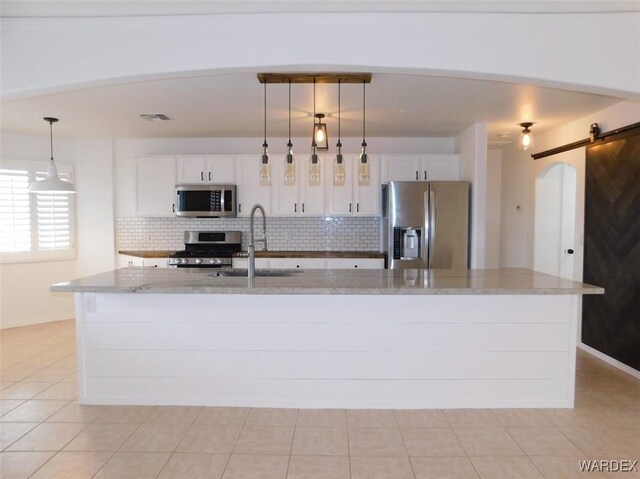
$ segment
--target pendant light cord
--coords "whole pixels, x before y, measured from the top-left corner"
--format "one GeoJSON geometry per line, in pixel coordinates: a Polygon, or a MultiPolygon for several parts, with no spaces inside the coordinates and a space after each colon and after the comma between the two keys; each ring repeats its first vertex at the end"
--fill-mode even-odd
{"type": "Polygon", "coordinates": [[[366,125],[366,84],[367,83],[363,82],[363,145],[367,144],[366,143],[366,129],[365,131],[366,125]]]}
{"type": "Polygon", "coordinates": [[[316,79],[314,76],[313,87],[313,117],[314,125],[312,143],[312,147],[314,148],[317,146],[316,141],[315,131],[316,117],[316,79]]]}
{"type": "Polygon", "coordinates": [[[288,84],[289,92],[288,90],[289,98],[289,106],[288,104],[289,110],[288,120],[289,138],[289,144],[291,144],[291,80],[289,80],[289,86],[288,84]]]}
{"type": "Polygon", "coordinates": [[[54,160],[53,155],[53,143],[52,130],[52,126],[53,122],[49,122],[50,126],[50,140],[51,160],[52,164],[54,160]]]}
{"type": "Polygon", "coordinates": [[[339,78],[338,83],[338,146],[341,146],[341,81],[339,78]]]}
{"type": "Polygon", "coordinates": [[[264,140],[263,147],[267,147],[267,100],[266,96],[267,84],[265,81],[264,86],[264,140]]]}

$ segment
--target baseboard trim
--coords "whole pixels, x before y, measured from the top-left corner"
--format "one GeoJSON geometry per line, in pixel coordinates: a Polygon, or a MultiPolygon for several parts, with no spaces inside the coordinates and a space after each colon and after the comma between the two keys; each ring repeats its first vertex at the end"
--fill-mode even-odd
{"type": "Polygon", "coordinates": [[[613,366],[622,371],[636,378],[640,379],[640,371],[637,370],[595,349],[583,343],[579,343],[578,347],[582,350],[600,359],[608,364],[613,366]]]}
{"type": "Polygon", "coordinates": [[[65,320],[73,319],[73,315],[65,314],[61,314],[59,315],[49,316],[42,318],[35,318],[23,321],[15,322],[3,322],[0,325],[0,330],[12,328],[17,327],[28,326],[53,322],[65,320]]]}

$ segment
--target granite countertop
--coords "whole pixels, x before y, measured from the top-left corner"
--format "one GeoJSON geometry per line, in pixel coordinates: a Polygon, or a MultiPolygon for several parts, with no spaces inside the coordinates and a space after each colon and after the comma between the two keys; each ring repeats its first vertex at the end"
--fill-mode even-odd
{"type": "Polygon", "coordinates": [[[124,251],[120,250],[122,251],[118,251],[119,254],[124,255],[137,257],[144,258],[167,258],[177,251],[163,250],[138,250],[124,251]]]}
{"type": "Polygon", "coordinates": [[[251,280],[245,277],[210,277],[220,270],[189,268],[164,268],[146,269],[125,268],[71,281],[51,285],[51,292],[69,292],[199,294],[314,294],[401,295],[526,295],[603,294],[602,288],[524,269],[462,270],[386,270],[382,269],[364,270],[290,270],[292,275],[283,277],[257,277],[251,280]]]}
{"type": "MultiPolygon", "coordinates": [[[[256,251],[256,258],[335,258],[382,259],[385,257],[384,253],[369,251],[256,251]]],[[[150,251],[142,250],[130,250],[132,251],[120,250],[119,254],[143,258],[166,258],[175,253],[175,251],[170,251],[154,250],[150,251]]],[[[234,257],[243,257],[243,253],[237,253],[234,257]]]]}

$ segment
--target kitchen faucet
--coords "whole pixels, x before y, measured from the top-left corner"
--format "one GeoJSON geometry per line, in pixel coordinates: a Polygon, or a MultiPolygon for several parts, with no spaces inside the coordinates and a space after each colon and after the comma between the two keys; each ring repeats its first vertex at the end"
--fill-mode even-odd
{"type": "Polygon", "coordinates": [[[250,215],[250,238],[248,246],[248,278],[253,278],[255,275],[255,242],[261,242],[264,246],[264,251],[268,250],[267,249],[266,222],[266,214],[262,204],[256,204],[251,208],[250,215]],[[263,218],[263,232],[262,239],[256,240],[254,238],[254,221],[255,213],[258,209],[260,210],[263,218]]]}

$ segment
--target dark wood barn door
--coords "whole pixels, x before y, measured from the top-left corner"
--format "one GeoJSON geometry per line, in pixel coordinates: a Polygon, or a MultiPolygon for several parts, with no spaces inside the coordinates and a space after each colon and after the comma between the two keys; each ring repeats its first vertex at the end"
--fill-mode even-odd
{"type": "Polygon", "coordinates": [[[635,130],[632,135],[587,148],[586,164],[585,213],[584,282],[605,287],[605,295],[583,296],[582,342],[635,369],[640,370],[640,131],[635,130]]]}

